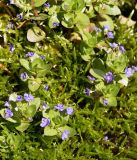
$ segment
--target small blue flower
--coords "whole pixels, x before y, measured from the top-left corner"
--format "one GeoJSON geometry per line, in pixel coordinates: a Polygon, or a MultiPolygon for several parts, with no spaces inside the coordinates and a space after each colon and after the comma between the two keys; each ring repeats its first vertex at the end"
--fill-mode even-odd
{"type": "Polygon", "coordinates": [[[108,105],[108,100],[107,99],[103,99],[103,103],[105,107],[106,106],[108,105]]]}
{"type": "Polygon", "coordinates": [[[4,117],[5,119],[9,118],[13,116],[13,113],[10,109],[6,109],[5,112],[5,116],[4,117]]]}
{"type": "Polygon", "coordinates": [[[110,30],[110,26],[109,25],[105,25],[104,28],[105,32],[106,31],[110,30]]]}
{"type": "Polygon", "coordinates": [[[50,123],[50,119],[48,118],[42,118],[40,126],[43,127],[45,127],[49,125],[50,123]]]}
{"type": "Polygon", "coordinates": [[[123,53],[125,52],[125,50],[124,46],[120,45],[119,47],[119,51],[123,53]]]}
{"type": "Polygon", "coordinates": [[[111,48],[115,48],[114,49],[118,47],[118,44],[114,42],[115,43],[110,43],[111,48]]]}
{"type": "Polygon", "coordinates": [[[12,53],[15,49],[14,45],[12,44],[10,44],[9,49],[10,52],[12,53]]]}
{"type": "Polygon", "coordinates": [[[42,108],[45,110],[49,109],[49,106],[44,102],[43,101],[42,108]]]}
{"type": "Polygon", "coordinates": [[[137,72],[137,67],[135,66],[131,66],[132,69],[136,72],[137,72]]]}
{"type": "Polygon", "coordinates": [[[34,100],[34,97],[30,94],[25,93],[24,96],[25,101],[29,102],[34,100]]]}
{"type": "Polygon", "coordinates": [[[133,76],[134,70],[133,69],[129,67],[130,68],[126,68],[125,70],[125,74],[128,78],[132,76],[133,76]]]}
{"type": "Polygon", "coordinates": [[[90,81],[94,81],[95,79],[95,77],[91,76],[88,75],[87,77],[90,81]]]}
{"type": "Polygon", "coordinates": [[[114,39],[114,34],[111,32],[107,32],[107,37],[111,39],[114,39]]]}
{"type": "Polygon", "coordinates": [[[18,20],[22,20],[23,19],[23,15],[21,14],[17,14],[16,16],[18,20]]]}
{"type": "Polygon", "coordinates": [[[90,96],[90,89],[88,88],[86,88],[85,93],[87,96],[90,96]]]}
{"type": "Polygon", "coordinates": [[[48,91],[49,87],[48,85],[45,85],[44,88],[45,91],[48,91]]]}
{"type": "Polygon", "coordinates": [[[60,110],[58,111],[63,111],[64,109],[64,105],[62,104],[59,104],[53,108],[60,110]]]}
{"type": "Polygon", "coordinates": [[[104,76],[104,80],[105,79],[107,83],[111,83],[113,81],[114,77],[112,73],[113,72],[109,72],[105,74],[107,75],[104,76]]]}
{"type": "Polygon", "coordinates": [[[6,101],[4,105],[5,107],[9,107],[10,105],[9,101],[6,101]]]}
{"type": "Polygon", "coordinates": [[[59,23],[58,22],[54,22],[52,23],[53,27],[55,27],[59,26],[59,23]]]}
{"type": "Polygon", "coordinates": [[[108,136],[105,136],[104,139],[105,141],[109,141],[109,140],[108,136]]]}
{"type": "Polygon", "coordinates": [[[26,57],[30,57],[34,56],[34,52],[28,52],[26,55],[26,57]]]}
{"type": "Polygon", "coordinates": [[[49,8],[50,7],[50,3],[48,2],[44,4],[44,7],[49,8]]]}
{"type": "Polygon", "coordinates": [[[27,73],[25,72],[23,72],[23,74],[22,72],[20,76],[21,80],[26,81],[29,77],[27,73]]]}
{"type": "Polygon", "coordinates": [[[68,130],[64,130],[64,131],[61,136],[62,140],[64,140],[68,138],[70,133],[70,131],[68,130]]]}
{"type": "Polygon", "coordinates": [[[70,107],[68,107],[67,109],[66,107],[66,112],[68,115],[72,115],[74,111],[74,109],[70,107]]]}
{"type": "Polygon", "coordinates": [[[40,55],[40,58],[43,60],[45,60],[45,56],[44,55],[40,55]]]}
{"type": "Polygon", "coordinates": [[[95,31],[98,33],[102,31],[100,28],[96,27],[95,26],[95,31]]]}
{"type": "Polygon", "coordinates": [[[16,100],[17,102],[21,102],[23,99],[21,95],[17,95],[16,100]]]}

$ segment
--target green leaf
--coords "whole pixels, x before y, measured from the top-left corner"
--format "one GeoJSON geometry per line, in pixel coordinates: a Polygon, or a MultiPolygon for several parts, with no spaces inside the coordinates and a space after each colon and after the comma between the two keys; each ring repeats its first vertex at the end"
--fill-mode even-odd
{"type": "Polygon", "coordinates": [[[90,55],[81,55],[82,59],[85,61],[90,61],[91,59],[90,55]]]}
{"type": "Polygon", "coordinates": [[[62,9],[66,11],[67,11],[67,12],[72,10],[73,6],[75,3],[74,1],[70,0],[65,0],[62,4],[62,9]]]}
{"type": "Polygon", "coordinates": [[[29,71],[30,69],[29,62],[28,61],[24,59],[20,59],[20,62],[23,67],[29,71]]]}
{"type": "Polygon", "coordinates": [[[90,22],[89,18],[86,14],[79,12],[77,12],[76,15],[76,17],[74,21],[77,27],[80,28],[85,28],[90,22]]]}
{"type": "Polygon", "coordinates": [[[44,128],[44,135],[47,136],[54,136],[58,134],[57,130],[52,128],[48,126],[44,128]]]}
{"type": "Polygon", "coordinates": [[[117,105],[117,101],[116,97],[109,97],[107,98],[109,105],[109,106],[113,106],[116,107],[117,105]]]}
{"type": "Polygon", "coordinates": [[[38,42],[44,39],[46,35],[45,32],[38,27],[37,28],[36,26],[32,28],[27,31],[27,37],[28,41],[33,42],[38,42]]]}
{"type": "Polygon", "coordinates": [[[90,72],[90,74],[94,76],[96,78],[103,79],[103,77],[105,74],[105,67],[103,61],[99,58],[95,58],[93,61],[93,68],[91,68],[89,72],[90,72]]]}
{"type": "Polygon", "coordinates": [[[105,89],[104,95],[107,96],[109,96],[107,95],[114,97],[112,96],[117,96],[117,94],[118,94],[120,89],[120,85],[116,84],[109,84],[111,85],[107,85],[105,89]]]}
{"type": "Polygon", "coordinates": [[[46,63],[39,58],[37,58],[33,60],[32,65],[32,69],[37,75],[37,77],[44,77],[46,73],[47,75],[48,71],[49,73],[50,71],[51,66],[48,64],[44,64],[46,63]]]}
{"type": "Polygon", "coordinates": [[[36,111],[36,106],[34,105],[29,105],[27,108],[26,113],[26,117],[29,117],[27,118],[32,117],[35,115],[36,111]]]}
{"type": "Polygon", "coordinates": [[[52,119],[58,116],[60,116],[60,113],[58,111],[50,110],[48,114],[50,119],[52,119]]]}
{"type": "Polygon", "coordinates": [[[43,62],[44,61],[39,58],[35,58],[32,62],[32,69],[36,69],[34,68],[40,69],[44,69],[45,67],[45,63],[43,62]]]}
{"type": "Polygon", "coordinates": [[[107,65],[111,68],[117,73],[119,73],[124,72],[122,71],[126,68],[128,60],[126,56],[127,55],[120,54],[122,55],[117,56],[119,55],[116,55],[115,51],[114,53],[108,54],[106,62],[107,65]]]}
{"type": "Polygon", "coordinates": [[[112,18],[111,20],[111,16],[110,18],[109,16],[104,14],[104,16],[102,13],[101,18],[101,20],[99,20],[99,24],[103,27],[106,25],[108,25],[109,26],[111,31],[115,30],[114,29],[114,24],[112,18]]]}
{"type": "Polygon", "coordinates": [[[28,87],[30,91],[35,92],[37,89],[38,91],[39,86],[40,88],[41,83],[41,79],[39,78],[35,78],[37,79],[30,79],[28,82],[28,87]]]}
{"type": "Polygon", "coordinates": [[[35,105],[36,107],[36,109],[37,111],[40,105],[40,98],[35,98],[34,100],[30,102],[30,105],[35,105]]]}
{"type": "Polygon", "coordinates": [[[98,10],[99,13],[102,14],[112,15],[115,16],[121,14],[121,13],[120,9],[116,6],[112,6],[104,4],[103,3],[102,7],[100,7],[97,9],[95,6],[96,10],[98,10]]]}
{"type": "Polygon", "coordinates": [[[47,14],[41,13],[39,15],[34,17],[30,17],[30,19],[40,21],[44,20],[48,18],[47,14]]]}
{"type": "Polygon", "coordinates": [[[53,14],[49,20],[49,24],[48,22],[50,28],[55,28],[53,25],[54,22],[60,23],[60,22],[57,17],[57,14],[54,14],[54,16],[53,14]]]}
{"type": "Polygon", "coordinates": [[[16,127],[17,130],[21,132],[23,132],[29,127],[30,123],[28,121],[24,121],[22,120],[19,126],[16,127]]]}
{"type": "Polygon", "coordinates": [[[47,0],[32,0],[34,1],[34,5],[35,7],[39,7],[43,5],[47,0]]]}
{"type": "Polygon", "coordinates": [[[62,22],[61,22],[64,27],[69,28],[73,28],[74,24],[74,14],[72,13],[66,13],[65,15],[64,13],[64,18],[62,22]]]}

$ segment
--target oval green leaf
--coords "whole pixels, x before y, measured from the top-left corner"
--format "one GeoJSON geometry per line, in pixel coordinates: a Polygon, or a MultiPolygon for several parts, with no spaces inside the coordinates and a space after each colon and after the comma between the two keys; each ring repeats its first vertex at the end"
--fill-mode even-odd
{"type": "Polygon", "coordinates": [[[46,35],[45,32],[38,27],[34,27],[30,29],[27,31],[27,37],[28,41],[33,42],[38,42],[44,39],[46,35]]]}

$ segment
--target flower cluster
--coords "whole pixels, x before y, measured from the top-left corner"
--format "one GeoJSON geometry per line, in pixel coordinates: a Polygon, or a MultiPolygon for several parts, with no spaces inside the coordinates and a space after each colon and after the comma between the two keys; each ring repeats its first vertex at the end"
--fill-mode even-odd
{"type": "Polygon", "coordinates": [[[8,108],[6,109],[5,110],[5,114],[4,118],[7,119],[13,116],[13,112],[8,108]]]}
{"type": "Polygon", "coordinates": [[[125,69],[125,71],[124,71],[126,76],[129,78],[129,77],[133,76],[134,72],[137,72],[137,67],[136,66],[132,66],[130,67],[125,69]]]}
{"type": "Polygon", "coordinates": [[[40,125],[41,127],[45,127],[49,125],[50,123],[50,119],[48,118],[42,118],[40,125]]]}
{"type": "Polygon", "coordinates": [[[107,72],[105,76],[104,74],[104,79],[105,79],[107,83],[111,83],[113,81],[114,77],[112,73],[113,72],[108,72],[108,74],[107,72]]]}
{"type": "MultiPolygon", "coordinates": [[[[62,112],[63,111],[65,110],[64,107],[64,105],[63,104],[59,104],[54,107],[54,108],[62,112]]],[[[74,111],[74,109],[70,107],[67,107],[66,109],[66,113],[69,115],[72,115],[74,111]]]]}
{"type": "Polygon", "coordinates": [[[35,53],[33,52],[28,52],[26,55],[26,57],[30,57],[34,56],[35,53]]]}

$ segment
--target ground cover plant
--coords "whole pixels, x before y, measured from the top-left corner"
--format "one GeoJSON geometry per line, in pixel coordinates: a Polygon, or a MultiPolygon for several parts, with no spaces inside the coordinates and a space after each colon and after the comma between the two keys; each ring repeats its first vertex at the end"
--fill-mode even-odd
{"type": "Polygon", "coordinates": [[[7,160],[11,159],[16,160],[60,160],[118,160],[131,160],[137,159],[137,56],[137,27],[136,29],[137,4],[136,0],[43,0],[2,0],[0,2],[0,122],[0,156],[2,160],[7,160]]]}

